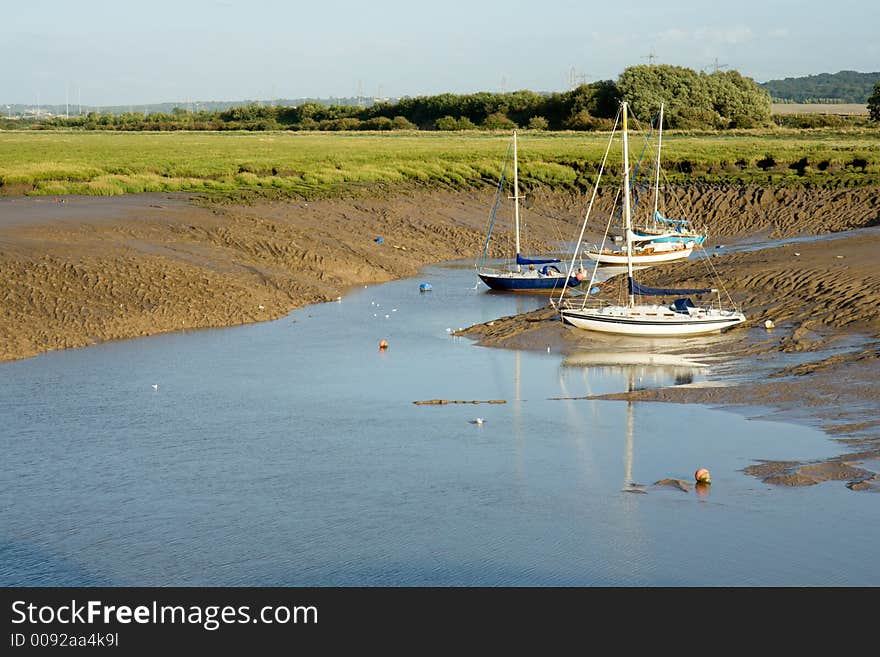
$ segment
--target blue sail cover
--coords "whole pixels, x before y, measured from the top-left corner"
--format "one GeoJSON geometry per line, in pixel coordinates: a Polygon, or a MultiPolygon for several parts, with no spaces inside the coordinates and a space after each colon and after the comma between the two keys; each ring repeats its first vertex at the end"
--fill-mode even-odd
{"type": "Polygon", "coordinates": [[[537,265],[544,264],[557,263],[562,262],[558,259],[546,258],[543,259],[539,258],[528,258],[524,257],[517,253],[516,256],[516,265],[537,265]]]}
{"type": "Polygon", "coordinates": [[[647,296],[665,296],[695,294],[708,293],[714,291],[710,288],[686,288],[682,289],[662,288],[654,288],[641,285],[630,276],[628,279],[628,286],[629,294],[647,296]]]}
{"type": "Polygon", "coordinates": [[[659,211],[655,211],[654,215],[654,219],[659,222],[669,224],[684,226],[689,224],[689,220],[683,219],[670,219],[663,216],[659,211]]]}
{"type": "Polygon", "coordinates": [[[696,308],[692,301],[688,298],[680,298],[674,300],[673,305],[673,309],[677,312],[682,313],[689,314],[689,308],[696,308]]]}

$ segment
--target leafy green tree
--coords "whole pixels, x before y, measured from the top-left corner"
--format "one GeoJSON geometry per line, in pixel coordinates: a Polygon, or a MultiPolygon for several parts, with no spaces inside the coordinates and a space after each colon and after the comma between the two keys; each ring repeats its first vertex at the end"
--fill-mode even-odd
{"type": "Polygon", "coordinates": [[[528,124],[528,128],[532,130],[547,130],[549,126],[547,119],[541,116],[534,116],[529,120],[528,124]]]}
{"type": "Polygon", "coordinates": [[[635,115],[642,121],[650,121],[656,114],[662,102],[665,108],[665,121],[669,127],[682,128],[712,128],[751,127],[770,124],[770,95],[750,78],[744,77],[736,71],[718,72],[707,74],[681,67],[664,65],[654,66],[641,65],[628,68],[622,73],[618,81],[618,88],[623,98],[627,99],[635,115]]]}
{"type": "Polygon", "coordinates": [[[682,106],[675,106],[670,110],[664,112],[664,122],[670,126],[681,129],[689,129],[696,130],[720,127],[721,123],[721,119],[717,113],[710,109],[699,107],[682,106]]]}
{"type": "Polygon", "coordinates": [[[392,120],[392,130],[414,130],[419,128],[404,117],[397,115],[392,120]]]}
{"type": "Polygon", "coordinates": [[[344,131],[361,129],[362,123],[359,119],[348,117],[341,117],[343,118],[326,119],[319,122],[319,129],[323,131],[344,131]]]}
{"type": "Polygon", "coordinates": [[[872,94],[867,102],[870,118],[874,121],[880,122],[880,80],[875,85],[872,94]]]}
{"type": "Polygon", "coordinates": [[[581,85],[566,94],[563,101],[568,107],[568,116],[573,116],[583,111],[588,111],[593,117],[610,118],[615,117],[620,101],[620,95],[616,86],[611,80],[581,85]]]}
{"type": "Polygon", "coordinates": [[[314,119],[310,117],[305,117],[295,125],[300,130],[319,130],[319,123],[314,119]]]}
{"type": "Polygon", "coordinates": [[[440,118],[435,121],[435,129],[443,131],[452,131],[458,129],[458,120],[452,116],[447,115],[440,118]]]}
{"type": "Polygon", "coordinates": [[[506,95],[507,103],[507,110],[505,113],[512,121],[518,125],[527,125],[529,120],[535,116],[540,115],[546,101],[546,96],[527,90],[521,90],[506,95]]]}
{"type": "Polygon", "coordinates": [[[486,117],[482,124],[483,128],[494,130],[509,129],[513,129],[517,127],[516,123],[509,118],[502,112],[495,112],[486,117]]]}
{"type": "Polygon", "coordinates": [[[713,127],[720,119],[715,112],[706,86],[695,70],[667,65],[639,65],[626,68],[618,79],[617,86],[623,98],[627,100],[635,116],[641,121],[650,122],[658,111],[661,103],[665,105],[665,111],[670,127],[697,127],[697,126],[677,124],[676,117],[681,116],[691,117],[698,114],[709,113],[701,119],[707,124],[701,127],[713,127]]]}
{"type": "Polygon", "coordinates": [[[447,115],[436,120],[434,125],[435,129],[447,131],[462,130],[472,130],[478,128],[471,120],[466,117],[462,117],[458,119],[452,116],[447,115]]]}
{"type": "Polygon", "coordinates": [[[768,93],[750,78],[743,77],[739,72],[733,70],[725,72],[719,71],[701,77],[706,86],[712,105],[712,109],[718,114],[719,122],[717,127],[748,128],[769,124],[771,115],[771,100],[768,93]]]}
{"type": "Polygon", "coordinates": [[[564,123],[564,127],[569,130],[589,131],[598,130],[610,130],[612,127],[612,120],[593,116],[585,109],[578,112],[572,116],[564,123]]]}
{"type": "Polygon", "coordinates": [[[393,122],[389,118],[380,116],[363,121],[359,127],[362,130],[393,130],[393,122]]]}
{"type": "Polygon", "coordinates": [[[265,107],[255,104],[249,104],[251,105],[234,107],[220,113],[220,118],[227,121],[254,122],[262,120],[276,121],[277,108],[265,107]]]}

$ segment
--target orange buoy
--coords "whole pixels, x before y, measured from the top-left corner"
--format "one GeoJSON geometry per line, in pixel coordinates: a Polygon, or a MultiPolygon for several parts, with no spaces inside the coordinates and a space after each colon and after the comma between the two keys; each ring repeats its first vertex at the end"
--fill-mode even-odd
{"type": "Polygon", "coordinates": [[[379,347],[382,351],[383,350],[388,348],[388,344],[386,340],[383,339],[379,341],[379,347]]]}
{"type": "Polygon", "coordinates": [[[700,483],[708,484],[711,483],[710,478],[710,473],[708,469],[704,468],[699,468],[695,473],[695,480],[700,483]]]}

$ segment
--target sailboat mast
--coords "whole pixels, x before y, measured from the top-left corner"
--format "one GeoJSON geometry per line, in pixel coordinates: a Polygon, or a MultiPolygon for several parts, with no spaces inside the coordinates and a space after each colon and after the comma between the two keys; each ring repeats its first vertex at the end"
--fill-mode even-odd
{"type": "Polygon", "coordinates": [[[658,143],[657,151],[656,166],[655,191],[654,202],[654,211],[652,215],[653,226],[656,228],[659,197],[660,162],[660,157],[662,144],[663,104],[661,103],[659,114],[658,143]]]}
{"type": "MultiPolygon", "coordinates": [[[[513,146],[514,182],[514,196],[515,234],[515,241],[516,255],[520,255],[520,225],[519,212],[518,175],[517,144],[517,133],[514,129],[513,138],[513,146]]],[[[522,270],[518,262],[516,268],[518,272],[522,270]]]]}
{"type": "MultiPolygon", "coordinates": [[[[628,137],[627,128],[627,115],[628,111],[626,102],[622,102],[623,151],[624,181],[624,209],[626,241],[628,281],[633,281],[632,252],[631,207],[629,179],[628,137]]],[[[630,289],[629,300],[629,305],[631,308],[634,304],[634,297],[630,289]]]]}

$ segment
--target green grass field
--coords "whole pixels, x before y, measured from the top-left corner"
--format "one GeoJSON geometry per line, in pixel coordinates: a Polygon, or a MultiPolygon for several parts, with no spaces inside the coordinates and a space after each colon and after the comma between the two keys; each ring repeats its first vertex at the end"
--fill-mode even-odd
{"type": "MultiPolygon", "coordinates": [[[[497,183],[510,135],[499,133],[234,132],[138,133],[15,131],[0,133],[0,193],[112,195],[156,191],[193,191],[226,194],[247,190],[273,195],[318,196],[381,185],[425,184],[461,188],[497,183]]],[[[749,183],[787,185],[855,186],[880,183],[880,130],[781,130],[689,134],[671,132],[664,134],[663,167],[669,182],[749,183]]],[[[519,142],[520,177],[524,186],[547,185],[556,187],[589,188],[608,141],[608,133],[555,133],[522,131],[519,142]]],[[[643,134],[629,133],[633,158],[642,150],[643,134]]],[[[619,145],[611,150],[612,175],[620,170],[619,145]]]]}

